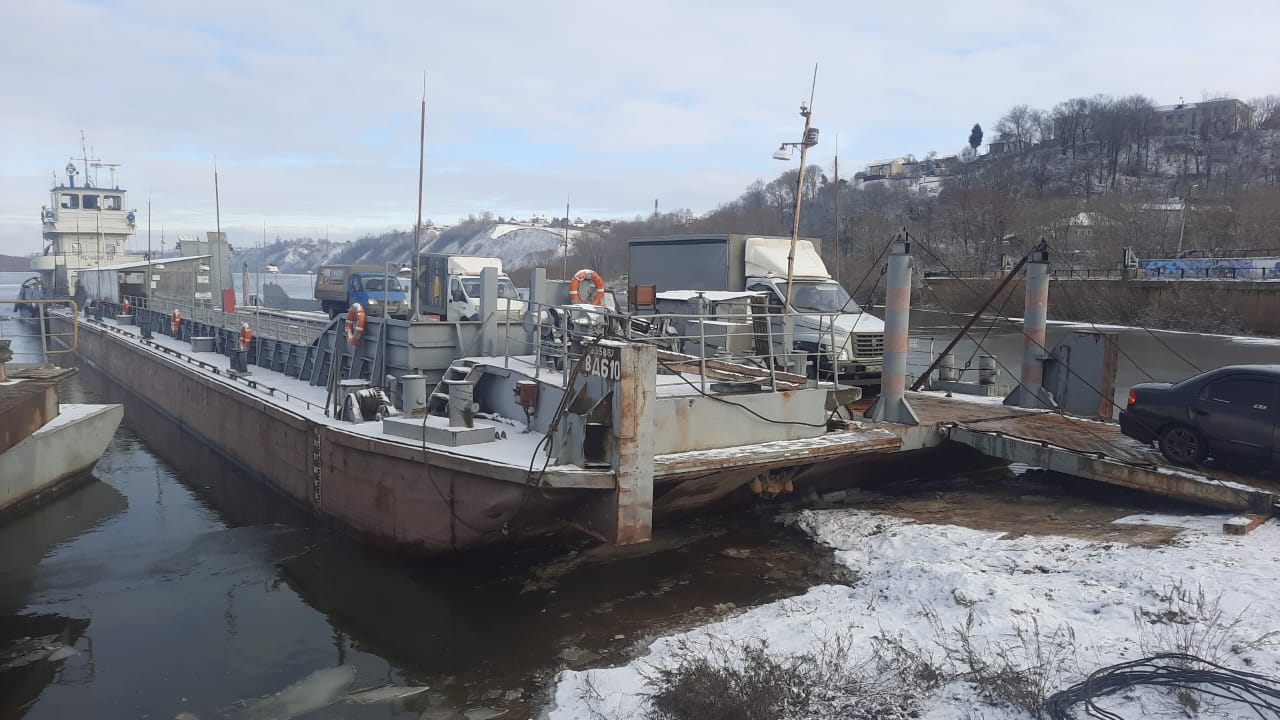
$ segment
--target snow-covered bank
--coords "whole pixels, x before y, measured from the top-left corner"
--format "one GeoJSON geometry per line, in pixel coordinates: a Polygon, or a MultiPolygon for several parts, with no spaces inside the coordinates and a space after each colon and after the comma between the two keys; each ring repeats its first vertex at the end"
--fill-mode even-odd
{"type": "MultiPolygon", "coordinates": [[[[795,521],[860,576],[855,586],[816,586],[803,595],[756,608],[693,631],[655,640],[645,655],[622,667],[560,674],[549,719],[596,717],[622,720],[646,716],[648,684],[656,669],[674,667],[690,651],[723,652],[724,648],[763,640],[772,655],[805,653],[836,636],[869,650],[877,638],[894,641],[948,670],[947,652],[964,636],[971,645],[1026,666],[1053,656],[1047,684],[1050,690],[1065,687],[1096,668],[1166,650],[1186,651],[1274,677],[1280,670],[1280,642],[1268,635],[1279,630],[1280,560],[1276,554],[1280,528],[1273,520],[1244,536],[1222,535],[1223,516],[1184,518],[1140,516],[1118,522],[1166,524],[1186,528],[1167,546],[1143,547],[1054,536],[1018,536],[948,525],[936,525],[857,510],[802,511],[795,521]]],[[[987,706],[972,683],[954,678],[922,699],[922,717],[947,720],[981,716],[991,720],[1029,717],[1023,710],[987,706]]],[[[1146,691],[1109,702],[1132,718],[1168,707],[1169,700],[1146,691]]],[[[1240,708],[1201,708],[1201,717],[1238,717],[1240,708]]]]}

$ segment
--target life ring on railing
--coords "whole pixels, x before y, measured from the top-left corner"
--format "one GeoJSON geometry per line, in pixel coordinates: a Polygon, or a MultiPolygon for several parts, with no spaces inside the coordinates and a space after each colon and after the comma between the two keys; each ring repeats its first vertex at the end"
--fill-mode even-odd
{"type": "Polygon", "coordinates": [[[595,287],[595,292],[590,304],[599,305],[603,302],[603,298],[604,282],[599,274],[593,270],[589,269],[583,269],[574,274],[569,286],[569,296],[571,303],[579,304],[583,302],[579,292],[582,281],[590,279],[595,287]]]}
{"type": "Polygon", "coordinates": [[[131,310],[131,306],[129,300],[126,298],[123,302],[121,309],[121,314],[125,315],[129,315],[131,310]]]}
{"type": "Polygon", "coordinates": [[[248,350],[250,346],[253,335],[250,325],[246,322],[240,326],[239,335],[239,350],[248,350]]]}
{"type": "Polygon", "coordinates": [[[348,343],[353,346],[356,346],[364,335],[366,323],[366,314],[364,309],[360,303],[353,303],[348,311],[345,326],[345,330],[348,343]]]}
{"type": "Polygon", "coordinates": [[[172,333],[173,337],[178,338],[181,326],[181,321],[182,317],[180,311],[176,310],[172,314],[171,325],[172,333]]]}

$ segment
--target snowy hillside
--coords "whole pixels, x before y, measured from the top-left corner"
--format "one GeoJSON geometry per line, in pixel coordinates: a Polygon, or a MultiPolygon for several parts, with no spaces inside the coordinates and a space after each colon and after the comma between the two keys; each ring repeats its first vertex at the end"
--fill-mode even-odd
{"type": "MultiPolygon", "coordinates": [[[[544,227],[533,227],[510,224],[495,224],[484,228],[468,237],[442,235],[439,240],[428,246],[428,251],[500,257],[507,269],[530,266],[542,258],[553,257],[562,252],[564,237],[563,229],[544,227]]],[[[569,234],[570,249],[583,234],[582,230],[570,229],[569,234]]]]}
{"type": "MultiPolygon", "coordinates": [[[[237,268],[243,263],[255,270],[268,264],[276,265],[282,273],[305,273],[325,264],[357,264],[380,265],[387,261],[408,262],[412,256],[414,241],[412,233],[407,231],[392,231],[375,236],[367,236],[353,242],[340,243],[306,238],[279,240],[264,247],[249,247],[237,252],[233,262],[237,268]]],[[[443,232],[433,228],[427,228],[422,239],[423,252],[438,252],[500,257],[508,269],[528,267],[555,257],[562,251],[564,233],[562,229],[487,222],[462,223],[443,232]]],[[[577,240],[592,233],[583,230],[569,229],[570,250],[577,240]]]]}

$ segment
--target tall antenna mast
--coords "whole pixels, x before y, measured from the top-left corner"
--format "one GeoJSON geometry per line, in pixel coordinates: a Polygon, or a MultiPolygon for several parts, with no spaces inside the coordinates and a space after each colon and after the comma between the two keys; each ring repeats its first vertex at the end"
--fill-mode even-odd
{"type": "Polygon", "coordinates": [[[422,219],[422,205],[425,145],[426,73],[424,69],[423,84],[423,90],[420,111],[420,145],[417,216],[414,233],[413,277],[411,287],[412,310],[411,314],[414,320],[418,319],[420,312],[419,284],[420,286],[419,270],[421,247],[422,219]]]}
{"type": "Polygon", "coordinates": [[[842,221],[839,210],[839,201],[841,192],[838,161],[838,133],[835,139],[834,170],[834,213],[835,217],[834,230],[834,241],[836,254],[835,261],[835,282],[840,283],[841,266],[843,262],[843,255],[840,238],[840,233],[842,221]]]}
{"type": "Polygon", "coordinates": [[[567,258],[569,246],[570,202],[568,193],[566,196],[566,206],[564,228],[564,248],[563,255],[562,280],[567,280],[567,258]]]}
{"type": "MultiPolygon", "coordinates": [[[[220,227],[220,201],[218,175],[216,160],[216,154],[214,160],[215,204],[216,236],[219,243],[223,242],[223,236],[220,227]]],[[[222,294],[221,273],[221,251],[215,252],[211,242],[210,247],[211,259],[215,269],[218,287],[218,307],[223,307],[221,298],[222,294]]]]}

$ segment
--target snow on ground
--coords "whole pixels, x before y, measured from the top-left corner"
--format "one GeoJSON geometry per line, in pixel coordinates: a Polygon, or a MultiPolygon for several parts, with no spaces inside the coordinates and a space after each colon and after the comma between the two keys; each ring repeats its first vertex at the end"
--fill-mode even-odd
{"type": "MultiPolygon", "coordinates": [[[[754,608],[702,628],[654,641],[643,656],[622,667],[560,673],[549,719],[595,717],[621,720],[642,718],[647,710],[645,674],[677,665],[684,646],[703,652],[732,643],[764,640],[772,654],[799,654],[839,635],[854,641],[854,648],[868,648],[875,637],[899,639],[905,647],[942,659],[940,640],[954,647],[956,632],[972,614],[971,636],[981,648],[1005,647],[1007,656],[1026,664],[1033,663],[1033,638],[1063,661],[1050,664],[1049,692],[1066,687],[1097,668],[1175,648],[1222,660],[1226,665],[1274,676],[1280,671],[1280,642],[1267,636],[1278,630],[1276,600],[1280,595],[1280,526],[1271,521],[1245,536],[1224,535],[1220,529],[1227,516],[1169,517],[1146,515],[1122,519],[1127,524],[1161,524],[1184,528],[1172,543],[1154,548],[1054,536],[1017,536],[956,526],[930,524],[858,510],[801,511],[793,520],[860,576],[854,586],[820,585],[800,596],[754,608]],[[1200,638],[1179,649],[1176,636],[1200,638]]],[[[984,704],[971,683],[953,679],[925,698],[921,717],[940,720],[1028,718],[1027,712],[984,704]]],[[[1141,717],[1177,709],[1171,698],[1145,690],[1106,702],[1126,717],[1141,717]]],[[[1241,707],[1202,708],[1200,717],[1241,717],[1241,707]]]]}

